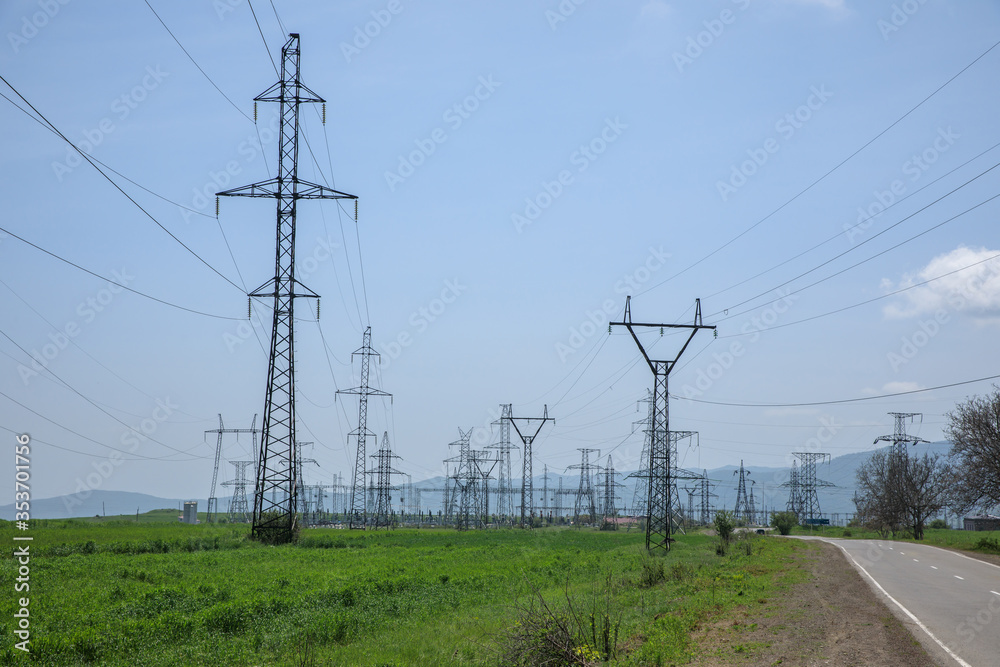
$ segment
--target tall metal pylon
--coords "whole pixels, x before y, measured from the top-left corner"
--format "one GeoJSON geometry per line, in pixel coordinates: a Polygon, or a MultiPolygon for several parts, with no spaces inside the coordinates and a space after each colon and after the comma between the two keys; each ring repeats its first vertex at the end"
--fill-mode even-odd
{"type": "Polygon", "coordinates": [[[542,417],[515,417],[511,414],[508,420],[511,424],[522,441],[522,480],[520,518],[520,527],[530,526],[530,522],[534,500],[532,470],[533,459],[532,450],[532,444],[546,422],[550,421],[554,423],[554,419],[548,417],[547,406],[545,404],[542,417]],[[521,431],[518,422],[524,422],[526,431],[521,431]],[[532,434],[530,427],[533,422],[537,422],[537,426],[532,434]]]}
{"type": "Polygon", "coordinates": [[[745,470],[743,460],[742,460],[738,471],[734,471],[734,475],[739,475],[736,504],[734,511],[735,517],[738,521],[742,521],[748,525],[752,523],[753,519],[749,505],[749,501],[746,486],[746,477],[751,473],[745,470]]]}
{"type": "Polygon", "coordinates": [[[805,511],[800,481],[799,469],[797,461],[793,461],[789,476],[789,481],[781,485],[789,488],[789,496],[786,505],[786,510],[795,514],[800,520],[805,518],[805,511]]]}
{"type": "Polygon", "coordinates": [[[747,502],[748,506],[748,513],[750,518],[749,525],[758,525],[758,520],[759,520],[754,493],[754,487],[756,484],[756,480],[751,480],[751,485],[747,502]]]}
{"type": "Polygon", "coordinates": [[[391,500],[392,492],[399,488],[392,485],[391,476],[402,474],[401,472],[392,467],[392,460],[402,458],[392,452],[387,430],[383,435],[382,444],[376,453],[370,456],[376,461],[376,468],[375,501],[372,519],[372,527],[376,529],[390,526],[392,510],[391,500]]]}
{"type": "Polygon", "coordinates": [[[580,526],[581,507],[586,511],[590,522],[593,523],[597,521],[597,502],[593,485],[594,471],[599,467],[590,463],[590,454],[596,452],[600,457],[600,449],[578,448],[581,453],[581,463],[568,466],[567,470],[579,469],[580,473],[579,484],[574,505],[574,524],[580,526]]]}
{"type": "Polygon", "coordinates": [[[251,518],[247,495],[247,489],[248,483],[247,470],[255,463],[251,460],[229,461],[235,467],[235,479],[222,482],[222,486],[230,487],[234,490],[229,505],[228,518],[229,523],[249,523],[251,518]]]}
{"type": "Polygon", "coordinates": [[[352,358],[358,355],[361,359],[360,386],[336,392],[359,396],[358,427],[347,435],[355,439],[356,453],[349,512],[349,527],[364,529],[367,524],[366,481],[367,443],[370,438],[377,439],[377,435],[367,427],[368,397],[387,397],[391,394],[371,387],[369,383],[371,357],[381,357],[371,346],[371,327],[367,326],[364,331],[362,347],[352,353],[352,358]]]}
{"type": "Polygon", "coordinates": [[[604,468],[603,493],[603,499],[601,511],[605,521],[612,520],[615,531],[617,528],[617,523],[618,509],[617,502],[618,498],[616,490],[624,486],[616,481],[616,473],[610,453],[607,458],[607,462],[604,468]]]}
{"type": "Polygon", "coordinates": [[[647,398],[637,401],[637,411],[640,403],[648,403],[647,415],[645,419],[633,423],[633,427],[640,425],[643,426],[644,437],[642,451],[640,457],[639,469],[628,475],[629,479],[634,478],[638,480],[634,488],[631,512],[632,517],[647,516],[648,504],[648,498],[650,445],[652,438],[653,415],[654,405],[651,391],[647,389],[647,398]]]}
{"type": "Polygon", "coordinates": [[[210,433],[217,434],[217,440],[211,489],[208,497],[206,522],[210,523],[216,520],[218,512],[218,500],[215,491],[218,477],[224,434],[243,434],[248,433],[252,435],[251,456],[256,458],[256,436],[260,431],[255,428],[257,415],[255,414],[249,429],[225,429],[222,417],[219,413],[219,428],[205,431],[206,435],[210,433]]]}
{"type": "Polygon", "coordinates": [[[472,428],[465,432],[459,429],[460,438],[448,446],[459,447],[459,456],[447,460],[458,464],[457,472],[452,477],[453,482],[452,503],[456,504],[455,498],[457,495],[457,506],[456,527],[460,530],[465,530],[473,527],[482,528],[488,511],[488,491],[486,484],[497,460],[488,458],[484,451],[475,451],[471,449],[472,428]]]}
{"type": "Polygon", "coordinates": [[[695,510],[694,499],[699,493],[699,489],[697,486],[691,487],[686,486],[682,488],[688,495],[688,502],[686,516],[689,528],[694,525],[695,510]]]}
{"type": "Polygon", "coordinates": [[[294,466],[296,433],[294,355],[294,302],[297,297],[319,298],[317,294],[295,279],[295,245],[297,200],[302,199],[358,199],[354,196],[299,179],[297,173],[299,138],[299,106],[304,103],[322,103],[326,101],[304,85],[301,80],[299,35],[292,32],[282,49],[280,80],[257,97],[254,102],[279,102],[280,130],[277,177],[246,186],[220,192],[216,196],[241,196],[276,199],[277,205],[276,252],[274,276],[248,296],[273,299],[273,317],[261,445],[255,490],[251,536],[263,542],[275,545],[292,541],[297,533],[297,490],[294,466]]]}
{"type": "Polygon", "coordinates": [[[817,489],[823,487],[833,487],[831,483],[817,479],[816,472],[816,463],[828,462],[832,459],[829,453],[806,452],[793,452],[794,456],[798,457],[802,463],[799,470],[799,483],[803,514],[799,518],[811,522],[821,518],[821,512],[817,489]]]}
{"type": "Polygon", "coordinates": [[[926,443],[928,441],[918,437],[906,434],[905,422],[908,420],[912,423],[914,417],[922,417],[922,413],[907,413],[889,412],[888,414],[894,417],[894,431],[892,435],[885,435],[877,437],[874,442],[890,442],[892,446],[892,454],[905,458],[907,455],[907,444],[915,445],[919,443],[926,443]]]}
{"type": "Polygon", "coordinates": [[[671,475],[672,468],[676,465],[671,459],[667,433],[669,429],[668,390],[668,377],[698,331],[702,329],[715,330],[715,326],[703,325],[700,300],[696,300],[695,316],[693,325],[640,323],[633,322],[630,307],[630,296],[627,296],[623,321],[609,323],[609,334],[613,326],[623,326],[628,330],[653,374],[653,418],[649,465],[648,506],[646,528],[646,548],[669,550],[673,510],[672,499],[675,489],[671,475]],[[689,330],[689,335],[674,359],[660,360],[651,359],[635,331],[639,328],[660,329],[661,336],[665,328],[689,330]]]}
{"type": "Polygon", "coordinates": [[[719,496],[711,491],[713,486],[707,475],[707,470],[703,468],[703,473],[701,478],[698,483],[700,494],[700,521],[702,525],[707,525],[710,523],[711,503],[711,498],[719,496]]]}
{"type": "Polygon", "coordinates": [[[498,502],[497,513],[499,522],[505,525],[512,525],[514,518],[513,487],[512,478],[511,451],[517,448],[511,442],[510,432],[512,409],[512,404],[500,404],[501,412],[499,419],[493,422],[499,429],[499,440],[496,444],[490,445],[486,449],[498,449],[498,502]]]}

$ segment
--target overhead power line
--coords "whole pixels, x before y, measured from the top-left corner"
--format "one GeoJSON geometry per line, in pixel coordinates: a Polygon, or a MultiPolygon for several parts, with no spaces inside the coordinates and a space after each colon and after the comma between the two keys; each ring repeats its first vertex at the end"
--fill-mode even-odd
{"type": "Polygon", "coordinates": [[[729,240],[698,260],[683,269],[659,282],[632,296],[639,296],[669,282],[699,265],[723,250],[772,217],[805,194],[884,135],[927,102],[992,51],[1000,44],[998,40],[971,62],[885,128],[849,155],[792,197],[763,217],[729,240]]]}
{"type": "Polygon", "coordinates": [[[49,127],[116,189],[148,218],[199,261],[213,272],[231,285],[245,294],[245,290],[219,271],[171,232],[123,189],[94,162],[87,153],[81,150],[74,144],[43,114],[22,95],[22,94],[0,74],[0,80],[6,85],[49,127]]]}
{"type": "Polygon", "coordinates": [[[920,389],[883,394],[874,396],[824,401],[785,403],[750,403],[714,401],[670,394],[671,398],[699,403],[732,407],[751,407],[762,408],[785,407],[808,407],[841,404],[874,400],[921,393],[971,384],[998,379],[1000,375],[994,375],[975,379],[920,389]]]}

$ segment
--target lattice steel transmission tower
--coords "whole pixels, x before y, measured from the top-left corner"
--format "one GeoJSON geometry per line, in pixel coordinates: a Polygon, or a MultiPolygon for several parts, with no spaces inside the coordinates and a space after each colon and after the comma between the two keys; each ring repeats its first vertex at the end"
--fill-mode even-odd
{"type": "Polygon", "coordinates": [[[364,332],[362,347],[352,353],[352,358],[358,356],[361,360],[360,386],[336,392],[339,393],[357,395],[359,399],[358,418],[358,427],[349,433],[348,438],[353,437],[356,445],[356,455],[352,483],[349,513],[349,528],[365,528],[368,522],[366,496],[366,458],[367,443],[370,438],[377,440],[377,435],[367,427],[368,397],[388,397],[392,394],[371,387],[369,383],[371,357],[381,357],[371,346],[371,327],[367,326],[364,332]]]}
{"type": "Polygon", "coordinates": [[[894,433],[891,435],[878,436],[873,443],[884,442],[890,442],[892,447],[891,454],[899,459],[904,460],[908,457],[906,445],[909,444],[915,445],[919,443],[927,443],[928,441],[918,437],[906,434],[905,422],[908,420],[912,423],[914,417],[922,417],[922,413],[906,413],[890,412],[888,414],[894,417],[894,433]]]}
{"type": "Polygon", "coordinates": [[[381,447],[370,457],[376,461],[375,474],[376,478],[375,487],[375,500],[371,526],[376,529],[384,527],[389,527],[391,523],[392,507],[391,503],[392,491],[399,489],[392,485],[392,475],[404,474],[392,467],[392,460],[402,458],[392,452],[387,430],[383,436],[381,447]]]}
{"type": "Polygon", "coordinates": [[[617,522],[618,510],[617,503],[618,497],[616,489],[623,488],[622,484],[617,482],[616,474],[610,453],[607,458],[607,463],[604,468],[603,491],[603,499],[601,511],[605,521],[611,519],[615,530],[617,530],[617,522]]]}
{"type": "Polygon", "coordinates": [[[758,525],[758,513],[754,493],[754,488],[756,484],[756,480],[752,480],[747,502],[748,508],[748,513],[751,518],[750,525],[758,525]]]}
{"type": "Polygon", "coordinates": [[[232,523],[249,523],[251,519],[250,509],[247,494],[248,483],[247,470],[255,463],[251,460],[229,461],[235,468],[235,479],[223,482],[221,486],[233,488],[233,494],[230,501],[227,519],[232,523]]]}
{"type": "Polygon", "coordinates": [[[812,523],[821,518],[821,512],[817,489],[824,487],[833,487],[831,483],[817,479],[816,472],[816,464],[831,461],[830,453],[804,452],[793,452],[794,456],[798,457],[802,463],[799,470],[799,484],[802,503],[803,513],[807,522],[812,523]]]}
{"type": "Polygon", "coordinates": [[[216,494],[216,488],[222,451],[223,439],[223,434],[244,434],[248,433],[252,435],[251,456],[256,458],[257,435],[260,431],[255,428],[257,415],[255,414],[249,429],[225,429],[222,417],[219,413],[219,429],[205,430],[205,434],[217,434],[217,440],[211,489],[208,498],[207,514],[206,521],[210,523],[216,521],[218,510],[218,500],[216,494]]]}
{"type": "Polygon", "coordinates": [[[695,508],[694,502],[695,497],[699,495],[699,489],[697,486],[691,487],[686,486],[682,488],[688,495],[688,500],[686,517],[689,529],[694,524],[695,508]]]}
{"type": "Polygon", "coordinates": [[[492,466],[498,462],[494,459],[489,459],[484,451],[474,451],[471,447],[472,428],[465,432],[459,429],[460,438],[448,446],[459,448],[459,456],[446,460],[458,464],[456,473],[452,476],[453,484],[451,504],[457,506],[456,527],[460,530],[466,530],[470,528],[484,528],[488,507],[488,490],[486,485],[492,470],[492,466]]]}
{"type": "Polygon", "coordinates": [[[649,459],[650,445],[652,438],[653,414],[654,404],[651,391],[647,389],[647,398],[637,401],[637,411],[641,403],[648,403],[647,416],[644,420],[633,422],[633,427],[643,425],[644,438],[642,451],[640,457],[639,469],[628,475],[627,479],[638,479],[634,487],[632,504],[630,514],[634,517],[647,516],[648,506],[649,476],[649,459]]]}
{"type": "Polygon", "coordinates": [[[499,427],[499,440],[496,444],[490,445],[486,449],[496,449],[498,457],[498,488],[497,492],[498,500],[497,514],[499,522],[505,525],[512,525],[514,520],[514,495],[512,479],[511,451],[517,449],[511,442],[510,431],[512,411],[512,404],[501,404],[501,413],[500,418],[492,423],[499,427]]]}
{"type": "Polygon", "coordinates": [[[299,138],[299,106],[304,103],[321,103],[326,102],[304,85],[301,80],[299,35],[292,32],[282,49],[280,80],[254,100],[279,103],[280,129],[277,174],[275,178],[234,189],[218,192],[216,196],[240,196],[275,199],[277,207],[276,250],[274,276],[248,296],[273,299],[273,318],[261,446],[254,497],[252,536],[266,543],[277,544],[294,540],[296,533],[298,491],[294,474],[294,448],[296,439],[294,353],[294,302],[297,297],[320,298],[295,278],[295,245],[297,200],[302,199],[358,199],[351,195],[299,179],[297,173],[299,138]]]}
{"type": "Polygon", "coordinates": [[[750,514],[749,500],[746,488],[746,477],[751,473],[745,470],[743,460],[741,460],[739,471],[734,471],[734,475],[739,475],[736,505],[735,504],[734,514],[737,520],[741,520],[747,524],[752,523],[752,517],[750,514]]]}
{"type": "Polygon", "coordinates": [[[713,486],[707,474],[707,470],[703,469],[702,477],[699,479],[698,484],[700,499],[700,521],[702,525],[708,525],[711,521],[710,512],[711,514],[711,498],[719,496],[711,491],[713,486]]]}
{"type": "Polygon", "coordinates": [[[542,417],[515,417],[511,414],[508,420],[522,441],[522,479],[520,521],[520,527],[530,526],[530,522],[534,500],[532,470],[533,459],[532,450],[532,444],[546,422],[550,421],[554,423],[554,419],[549,417],[547,411],[547,405],[544,405],[542,417]],[[518,423],[523,421],[526,431],[522,432],[518,423]],[[532,423],[538,423],[533,433],[530,431],[532,423]]]}
{"type": "Polygon", "coordinates": [[[789,488],[789,496],[786,505],[786,510],[795,514],[800,520],[804,518],[805,514],[804,502],[800,482],[800,476],[797,461],[793,461],[788,481],[781,486],[789,488]]]}
{"type": "Polygon", "coordinates": [[[593,484],[594,473],[599,467],[590,463],[590,454],[596,452],[600,457],[600,449],[578,448],[581,453],[581,463],[568,466],[567,470],[578,469],[580,473],[579,484],[574,505],[574,525],[580,526],[581,505],[587,511],[590,523],[594,523],[597,519],[597,501],[593,484]]]}
{"type": "Polygon", "coordinates": [[[649,465],[648,506],[646,528],[646,549],[660,549],[669,550],[673,511],[672,496],[676,492],[671,476],[672,469],[677,465],[671,459],[667,433],[669,429],[668,396],[668,377],[698,331],[702,329],[716,330],[714,326],[703,325],[700,300],[696,300],[696,311],[693,325],[638,323],[632,321],[630,306],[630,296],[627,296],[623,322],[609,323],[609,334],[613,326],[626,327],[654,375],[653,393],[653,418],[649,465]],[[674,359],[662,360],[651,359],[635,331],[639,328],[659,329],[661,333],[667,328],[687,330],[689,335],[674,359]]]}

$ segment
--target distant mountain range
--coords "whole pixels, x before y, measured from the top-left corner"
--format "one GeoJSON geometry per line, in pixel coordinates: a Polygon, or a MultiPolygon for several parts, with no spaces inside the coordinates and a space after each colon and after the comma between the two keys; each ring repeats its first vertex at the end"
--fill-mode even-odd
{"type": "MultiPolygon", "coordinates": [[[[156,509],[178,508],[179,513],[184,501],[195,499],[165,499],[141,493],[97,490],[83,500],[73,495],[32,500],[31,517],[41,519],[53,519],[102,515],[133,515],[156,509]]],[[[832,459],[829,463],[817,465],[817,479],[832,485],[818,489],[819,503],[824,514],[845,516],[854,512],[855,471],[874,453],[870,451],[843,455],[832,459]]],[[[757,507],[769,510],[784,510],[788,497],[788,488],[781,485],[788,481],[790,468],[747,466],[747,492],[752,489],[757,507]]],[[[733,509],[736,503],[739,467],[730,465],[709,470],[708,475],[714,486],[713,507],[733,509]]],[[[440,476],[414,483],[414,488],[420,488],[423,511],[430,509],[436,513],[442,502],[440,490],[446,487],[446,479],[440,476]]],[[[629,477],[627,470],[619,476],[618,508],[627,513],[632,507],[638,479],[629,477]]],[[[561,483],[565,493],[579,489],[579,476],[549,473],[548,485],[551,499],[561,483]]],[[[951,445],[947,441],[911,446],[911,453],[922,456],[926,452],[946,455],[951,445]]],[[[14,504],[0,506],[0,518],[14,519],[14,504]]],[[[687,505],[688,496],[683,489],[685,485],[693,487],[691,481],[678,481],[682,505],[687,505]]],[[[533,479],[537,497],[541,496],[544,480],[539,476],[533,479]]],[[[225,512],[229,505],[229,497],[218,499],[220,512],[225,512]]],[[[490,483],[491,497],[491,512],[495,511],[495,481],[490,483]]],[[[573,496],[563,493],[564,503],[572,512],[573,496]]],[[[197,499],[199,512],[207,509],[206,499],[197,499]]],[[[517,493],[520,488],[520,478],[512,481],[517,493]]]]}

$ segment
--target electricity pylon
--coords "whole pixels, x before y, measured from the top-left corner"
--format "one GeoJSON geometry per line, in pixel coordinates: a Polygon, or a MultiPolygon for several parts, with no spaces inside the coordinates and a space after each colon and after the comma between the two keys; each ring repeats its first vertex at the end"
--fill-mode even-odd
{"type": "Polygon", "coordinates": [[[633,492],[633,500],[630,514],[634,517],[647,516],[648,505],[649,459],[650,444],[652,437],[653,411],[654,405],[651,391],[647,390],[647,398],[637,401],[637,411],[640,403],[648,403],[647,418],[633,423],[633,427],[639,425],[643,426],[644,437],[642,451],[640,456],[639,469],[632,473],[627,477],[638,479],[633,492]]]}
{"type": "Polygon", "coordinates": [[[800,480],[800,476],[797,461],[793,461],[792,467],[790,471],[788,482],[782,485],[790,488],[788,500],[786,504],[786,510],[795,514],[800,520],[805,518],[805,512],[800,480]]]}
{"type": "Polygon", "coordinates": [[[372,523],[374,528],[389,527],[391,523],[390,516],[392,511],[391,504],[391,492],[399,488],[392,485],[391,476],[403,474],[392,466],[392,460],[402,458],[392,452],[387,431],[384,433],[381,448],[370,457],[376,460],[376,483],[375,487],[376,495],[372,523]]]}
{"type": "MultiPolygon", "coordinates": [[[[802,462],[799,472],[799,486],[803,513],[807,522],[813,522],[819,519],[821,515],[820,505],[818,497],[817,489],[821,487],[833,487],[831,483],[816,479],[816,462],[830,462],[830,453],[804,452],[793,452],[794,456],[798,457],[802,462]]],[[[804,517],[800,516],[800,520],[804,517]]]]}
{"type": "Polygon", "coordinates": [[[587,511],[590,523],[594,523],[597,519],[597,504],[593,486],[594,470],[598,467],[591,464],[589,458],[591,453],[596,452],[600,457],[600,449],[578,448],[581,453],[581,463],[569,466],[566,470],[575,469],[580,469],[579,485],[574,506],[574,525],[579,526],[580,522],[581,506],[587,511]]]}
{"type": "Polygon", "coordinates": [[[358,199],[354,196],[299,179],[297,175],[299,136],[299,108],[302,103],[323,103],[323,99],[301,83],[299,35],[292,32],[282,49],[280,80],[254,100],[279,103],[280,129],[277,176],[272,179],[217,193],[218,196],[240,196],[276,199],[277,209],[275,275],[248,296],[273,299],[273,317],[261,446],[255,488],[251,536],[271,545],[290,542],[296,537],[298,492],[295,476],[295,445],[294,302],[297,297],[319,298],[317,294],[295,279],[295,236],[297,200],[302,199],[358,199]]]}
{"type": "Polygon", "coordinates": [[[617,530],[617,517],[618,513],[617,504],[617,488],[623,488],[623,485],[616,481],[616,473],[610,453],[607,458],[607,463],[604,469],[602,514],[606,522],[610,519],[614,530],[617,530]]]}
{"type": "Polygon", "coordinates": [[[369,326],[364,330],[362,347],[355,351],[351,356],[361,356],[361,385],[351,389],[337,391],[337,393],[350,394],[359,396],[358,427],[347,435],[355,439],[356,453],[349,512],[349,527],[364,529],[367,524],[366,483],[367,442],[369,438],[377,439],[377,435],[367,427],[368,398],[372,396],[383,397],[392,396],[386,392],[370,387],[369,382],[371,357],[381,357],[371,346],[371,327],[369,326]]]}
{"type": "Polygon", "coordinates": [[[223,482],[221,486],[233,488],[233,494],[230,501],[228,515],[229,523],[246,523],[250,521],[250,510],[247,497],[247,469],[253,465],[254,461],[240,460],[230,462],[235,468],[235,479],[223,482]]]}
{"type": "Polygon", "coordinates": [[[734,471],[734,475],[739,474],[736,504],[734,511],[735,518],[742,521],[748,525],[753,523],[746,486],[746,477],[752,473],[745,470],[743,460],[742,460],[738,471],[734,471]]]}
{"type": "Polygon", "coordinates": [[[548,417],[546,404],[543,410],[543,416],[539,418],[533,417],[515,417],[511,414],[508,420],[514,428],[523,443],[522,456],[522,480],[520,522],[520,527],[530,526],[530,522],[533,502],[532,455],[532,444],[545,423],[555,419],[548,417]],[[530,430],[531,422],[538,422],[533,434],[530,430]],[[517,422],[524,422],[525,428],[523,434],[517,422]]]}
{"type": "Polygon", "coordinates": [[[511,451],[517,448],[511,444],[510,432],[512,408],[512,404],[501,404],[501,417],[492,423],[499,426],[499,442],[486,448],[498,450],[498,505],[497,512],[499,521],[504,524],[511,525],[514,517],[511,457],[511,451]]]}
{"type": "Polygon", "coordinates": [[[710,522],[710,509],[711,503],[710,499],[713,497],[718,497],[718,495],[712,492],[712,485],[707,475],[707,470],[703,468],[703,474],[698,483],[700,490],[700,520],[703,525],[708,525],[710,522]]]}
{"type": "Polygon", "coordinates": [[[256,437],[259,432],[255,427],[257,415],[255,414],[249,429],[225,429],[222,417],[219,413],[219,428],[205,431],[206,435],[210,433],[218,434],[211,488],[208,500],[207,515],[206,519],[208,523],[214,522],[218,512],[218,500],[215,493],[221,457],[223,438],[223,434],[239,434],[248,433],[252,434],[251,456],[256,458],[256,437]]]}
{"type": "Polygon", "coordinates": [[[673,511],[672,498],[676,493],[671,475],[672,469],[676,464],[671,459],[667,433],[669,429],[668,377],[698,331],[702,329],[717,329],[711,325],[703,325],[700,300],[696,300],[694,323],[690,325],[670,324],[636,323],[632,321],[630,306],[630,296],[627,296],[623,321],[609,323],[609,334],[613,326],[623,326],[627,328],[654,376],[653,391],[653,411],[652,436],[650,446],[648,506],[646,528],[646,549],[669,549],[673,511]],[[689,335],[674,359],[658,360],[651,359],[635,331],[639,328],[660,329],[661,336],[666,328],[687,330],[689,335]]]}

